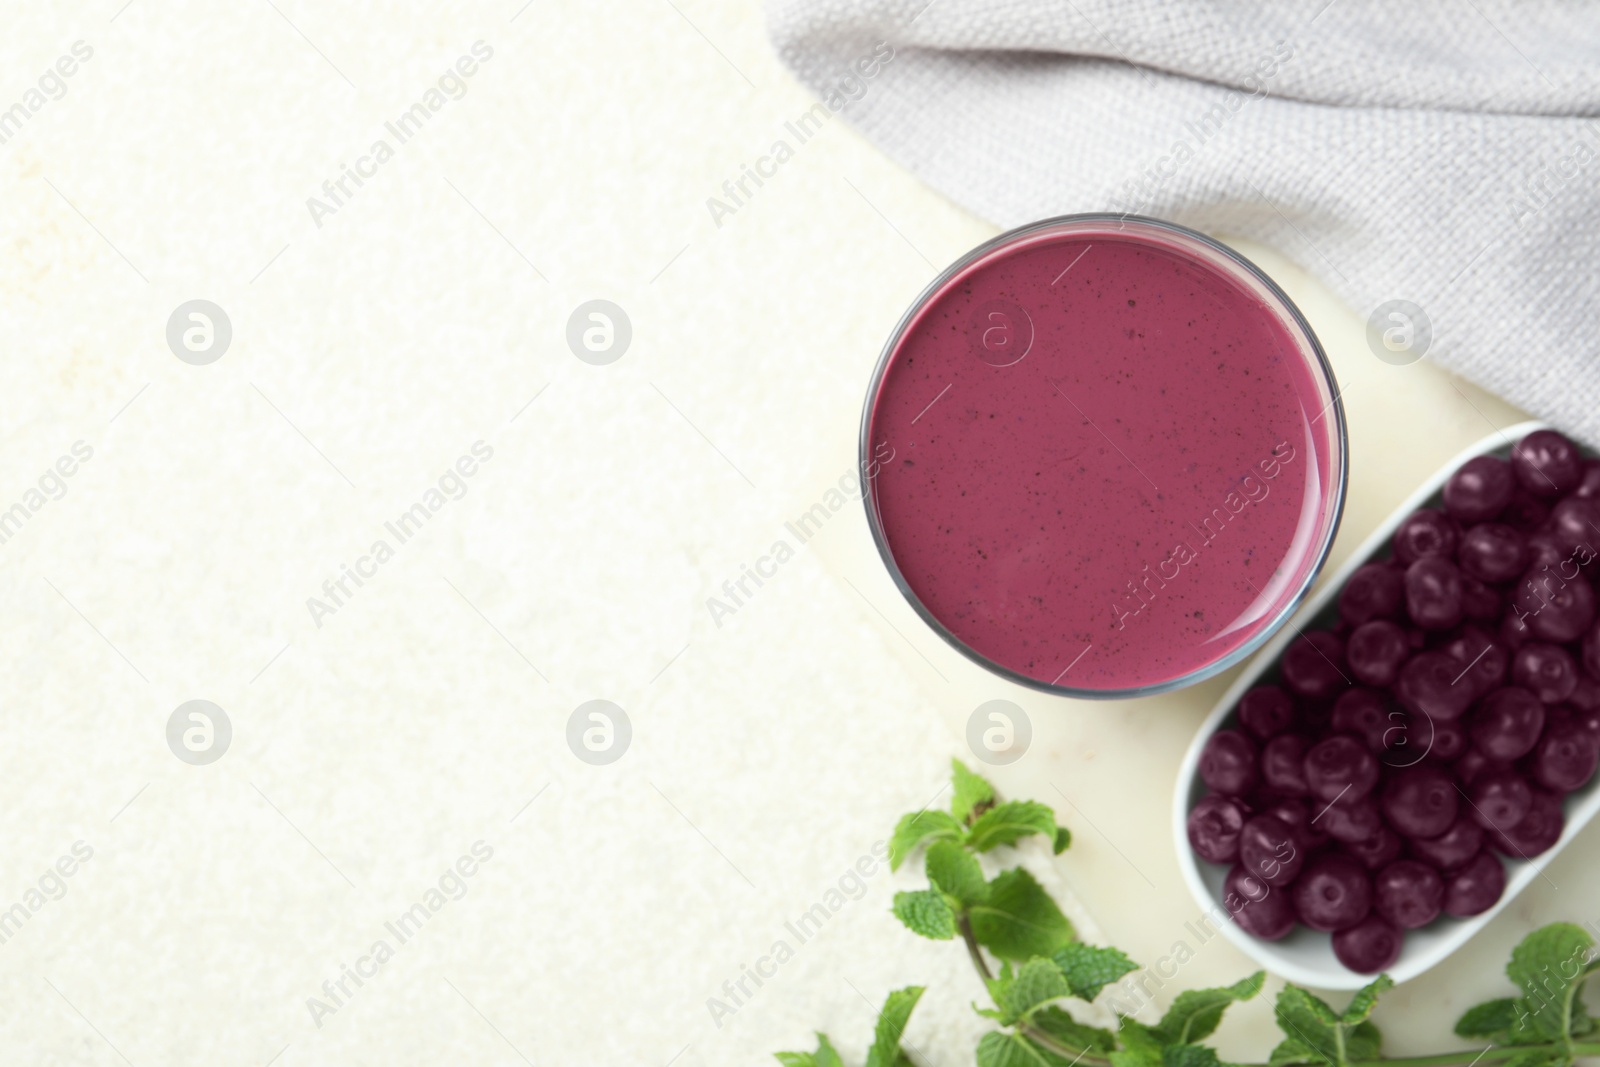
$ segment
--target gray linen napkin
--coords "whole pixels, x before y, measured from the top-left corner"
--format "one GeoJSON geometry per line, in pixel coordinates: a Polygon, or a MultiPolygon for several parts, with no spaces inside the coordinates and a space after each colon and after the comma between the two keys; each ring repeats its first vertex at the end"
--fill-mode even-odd
{"type": "Polygon", "coordinates": [[[1239,234],[1277,247],[1311,270],[1370,322],[1369,341],[1392,363],[1423,354],[1599,446],[1600,430],[1600,120],[1600,6],[1553,2],[1322,0],[1277,4],[1229,0],[768,0],[769,26],[779,53],[800,79],[913,172],[976,213],[1005,228],[1054,214],[1084,211],[1130,212],[1167,218],[1205,231],[1239,234]]]}

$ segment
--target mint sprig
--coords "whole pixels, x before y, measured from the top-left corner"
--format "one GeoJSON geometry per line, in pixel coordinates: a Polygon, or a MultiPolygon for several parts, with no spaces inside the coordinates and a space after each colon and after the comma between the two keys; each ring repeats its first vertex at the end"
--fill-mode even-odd
{"type": "MultiPolygon", "coordinates": [[[[936,940],[961,939],[991,1001],[973,1009],[997,1026],[983,1035],[974,1052],[977,1067],[1570,1067],[1580,1057],[1600,1057],[1600,1027],[1584,1000],[1586,981],[1600,969],[1593,938],[1580,926],[1559,922],[1534,931],[1517,946],[1505,970],[1516,994],[1475,1005],[1463,1014],[1454,1031],[1478,1046],[1429,1056],[1390,1058],[1382,1056],[1382,1035],[1370,1015],[1394,982],[1381,974],[1337,1010],[1310,991],[1288,984],[1277,992],[1273,1013],[1284,1036],[1264,1064],[1226,1065],[1205,1041],[1217,1030],[1229,1005],[1259,996],[1268,980],[1262,971],[1227,987],[1181,991],[1155,1026],[1119,1015],[1115,1032],[1082,1022],[1068,1009],[1071,1002],[1089,1003],[1140,967],[1118,949],[1084,944],[1060,908],[1032,875],[1016,866],[988,878],[978,857],[1042,834],[1059,854],[1071,841],[1048,806],[1030,801],[1002,801],[988,781],[954,760],[950,811],[924,810],[903,816],[890,839],[890,865],[894,869],[922,850],[929,887],[895,894],[893,912],[912,932],[936,940]]],[[[917,1067],[901,1047],[903,1032],[923,989],[913,986],[891,993],[880,1012],[865,1067],[917,1067]]],[[[776,1054],[784,1067],[846,1067],[826,1036],[818,1033],[816,1052],[776,1054]]]]}
{"type": "Polygon", "coordinates": [[[1064,973],[1073,996],[1084,1001],[1093,1002],[1105,986],[1138,969],[1138,965],[1117,949],[1096,947],[1073,942],[1054,954],[1053,960],[1064,973]]]}
{"type": "Polygon", "coordinates": [[[1035,834],[1043,834],[1051,839],[1054,851],[1058,854],[1070,845],[1070,833],[1057,825],[1053,811],[1046,805],[1028,800],[997,804],[992,785],[957,760],[952,760],[952,803],[949,813],[926,809],[902,816],[889,841],[890,869],[896,869],[919,848],[941,841],[953,841],[976,852],[984,852],[1003,845],[1013,845],[1022,838],[1035,834]]]}
{"type": "MultiPolygon", "coordinates": [[[[890,993],[880,1011],[874,1031],[874,1040],[868,1051],[865,1067],[917,1067],[901,1047],[902,1036],[911,1013],[924,991],[924,987],[911,986],[890,993]]],[[[779,1052],[774,1057],[785,1067],[845,1067],[826,1034],[817,1032],[818,1048],[813,1052],[779,1052]]]]}
{"type": "Polygon", "coordinates": [[[994,805],[996,795],[992,785],[983,777],[971,771],[958,760],[952,759],[952,786],[953,794],[951,814],[964,825],[981,816],[994,805]]]}
{"type": "Polygon", "coordinates": [[[1394,985],[1386,976],[1381,976],[1357,993],[1344,1013],[1337,1013],[1321,999],[1299,987],[1287,986],[1278,995],[1275,1013],[1279,1026],[1287,1036],[1269,1057],[1272,1064],[1308,1064],[1341,1067],[1353,1062],[1363,1062],[1378,1058],[1381,1046],[1381,1033],[1367,1018],[1379,994],[1394,985]]]}

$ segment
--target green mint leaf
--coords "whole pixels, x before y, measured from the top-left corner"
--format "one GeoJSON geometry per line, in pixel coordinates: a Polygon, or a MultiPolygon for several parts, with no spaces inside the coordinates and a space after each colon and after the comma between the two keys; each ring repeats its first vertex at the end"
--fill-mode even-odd
{"type": "Polygon", "coordinates": [[[1029,1064],[1029,1060],[1018,1052],[1012,1044],[1014,1034],[998,1030],[985,1033],[977,1046],[975,1056],[977,1067],[1038,1067],[1029,1064]]]}
{"type": "Polygon", "coordinates": [[[1064,851],[1071,845],[1071,831],[1064,827],[1058,827],[1053,844],[1053,852],[1058,855],[1064,851]]]}
{"type": "Polygon", "coordinates": [[[924,986],[911,986],[889,993],[876,1023],[874,1041],[867,1054],[866,1067],[898,1067],[911,1061],[900,1048],[900,1041],[912,1012],[924,991],[924,986]]]}
{"type": "Polygon", "coordinates": [[[1353,1025],[1366,1020],[1370,1015],[1379,996],[1393,988],[1394,984],[1387,974],[1381,974],[1378,978],[1358,991],[1347,1006],[1341,1018],[1342,1022],[1353,1025]]]}
{"type": "Polygon", "coordinates": [[[1120,1017],[1119,1035],[1124,1048],[1109,1054],[1114,1067],[1163,1067],[1163,1054],[1161,1044],[1153,1029],[1128,1017],[1120,1017]]]}
{"type": "MultiPolygon", "coordinates": [[[[1037,1042],[1027,1035],[1016,1031],[990,1031],[981,1039],[976,1051],[976,1067],[1073,1067],[1073,1058],[1065,1057],[1037,1042]]],[[[1160,1067],[1159,1060],[1151,1067],[1160,1067]]]]}
{"type": "Polygon", "coordinates": [[[951,810],[953,817],[966,825],[994,805],[996,795],[993,787],[988,781],[965,766],[960,760],[952,759],[952,776],[953,796],[951,810]]]}
{"type": "Polygon", "coordinates": [[[1162,1040],[1156,1029],[1127,1016],[1119,1016],[1119,1033],[1124,1047],[1130,1050],[1152,1053],[1158,1058],[1163,1044],[1162,1040]]]}
{"type": "Polygon", "coordinates": [[[1010,977],[989,982],[991,994],[1006,1016],[1003,1020],[1008,1025],[1025,1018],[1035,1009],[1055,1000],[1069,995],[1068,985],[1059,968],[1050,959],[1034,958],[1025,963],[1010,977]]]}
{"type": "Polygon", "coordinates": [[[1059,1043],[1073,1049],[1104,1053],[1116,1049],[1116,1037],[1110,1031],[1080,1023],[1059,1007],[1047,1005],[1035,1010],[1031,1017],[1031,1025],[1053,1038],[1059,1043]]]}
{"type": "Polygon", "coordinates": [[[1539,1028],[1535,1021],[1536,1016],[1541,1012],[1542,1006],[1537,1003],[1531,1003],[1525,998],[1520,997],[1513,1000],[1515,1019],[1512,1026],[1503,1036],[1503,1043],[1510,1045],[1538,1045],[1547,1043],[1550,1039],[1549,1034],[1539,1028]]]}
{"type": "Polygon", "coordinates": [[[990,1031],[980,1039],[975,1056],[977,1067],[1039,1067],[1047,1061],[1037,1056],[1020,1035],[1009,1031],[990,1031]]]}
{"type": "MultiPolygon", "coordinates": [[[[1010,988],[1016,977],[1009,962],[1003,962],[996,977],[984,979],[984,983],[992,1001],[998,1006],[997,1012],[990,1016],[1008,1026],[1015,1021],[1016,1016],[1006,1008],[1010,988]]],[[[979,1014],[988,1014],[979,1008],[979,1014]]]]}
{"type": "Polygon", "coordinates": [[[1508,1043],[1503,1039],[1516,1027],[1521,1010],[1519,999],[1501,998],[1476,1005],[1463,1014],[1456,1024],[1455,1033],[1463,1038],[1492,1040],[1498,1043],[1508,1043]]]}
{"type": "Polygon", "coordinates": [[[1592,937],[1580,927],[1569,923],[1555,923],[1541,928],[1528,935],[1514,950],[1506,969],[1508,977],[1522,990],[1528,1016],[1520,1026],[1547,1040],[1565,1041],[1569,1035],[1582,1034],[1592,1027],[1579,995],[1584,983],[1588,953],[1595,946],[1592,937]]]}
{"type": "Polygon", "coordinates": [[[1330,1026],[1337,1024],[1340,1020],[1338,1014],[1322,999],[1306,990],[1295,988],[1300,997],[1295,998],[1297,1003],[1303,1003],[1305,1010],[1319,1023],[1330,1026]]]}
{"type": "Polygon", "coordinates": [[[1502,1061],[1499,1067],[1559,1067],[1563,1067],[1571,1063],[1571,1059],[1563,1054],[1546,1049],[1530,1049],[1502,1061]]]}
{"type": "Polygon", "coordinates": [[[1054,961],[1065,976],[1072,995],[1085,1001],[1094,1001],[1105,986],[1138,969],[1138,965],[1117,949],[1092,946],[1073,942],[1054,955],[1054,961]]]}
{"type": "Polygon", "coordinates": [[[1344,1062],[1341,1049],[1342,1025],[1338,1017],[1328,1005],[1312,994],[1296,986],[1287,985],[1279,993],[1275,1007],[1275,1015],[1280,1028],[1288,1038],[1299,1043],[1311,1057],[1303,1062],[1324,1063],[1341,1067],[1344,1062]]]}
{"type": "Polygon", "coordinates": [[[1206,1046],[1190,1044],[1172,1044],[1163,1049],[1162,1056],[1163,1067],[1222,1067],[1214,1049],[1206,1046]]]}
{"type": "Polygon", "coordinates": [[[895,894],[892,911],[912,931],[924,937],[937,940],[949,940],[955,936],[957,928],[955,914],[943,894],[936,890],[907,891],[895,894]]]}
{"type": "Polygon", "coordinates": [[[1286,1067],[1293,1064],[1320,1064],[1324,1062],[1317,1054],[1313,1052],[1302,1042],[1293,1038],[1287,1038],[1274,1049],[1269,1058],[1269,1067],[1286,1067]]]}
{"type": "Polygon", "coordinates": [[[1216,1030],[1227,1007],[1234,1002],[1251,999],[1260,992],[1265,982],[1265,971],[1258,971],[1253,975],[1229,987],[1184,991],[1178,994],[1156,1028],[1165,1044],[1186,1045],[1210,1035],[1216,1030]]]}
{"type": "Polygon", "coordinates": [[[1163,1067],[1163,1059],[1160,1051],[1122,1049],[1109,1053],[1108,1057],[1113,1067],[1163,1067]]]}
{"type": "Polygon", "coordinates": [[[1011,845],[1022,838],[1034,834],[1043,833],[1054,841],[1057,827],[1052,809],[1046,805],[1035,801],[1009,801],[991,808],[976,819],[968,830],[966,842],[975,851],[984,852],[1001,845],[1011,845]]]}
{"type": "Polygon", "coordinates": [[[965,848],[955,841],[941,840],[930,845],[926,854],[926,872],[932,885],[959,901],[965,908],[988,897],[989,888],[977,859],[965,848]]]}
{"type": "Polygon", "coordinates": [[[905,859],[919,847],[932,841],[944,839],[958,840],[963,832],[962,825],[948,813],[925,810],[903,816],[892,834],[889,845],[889,861],[891,870],[896,870],[905,859]]]}
{"type": "Polygon", "coordinates": [[[825,1034],[819,1032],[815,1035],[818,1040],[818,1048],[814,1053],[792,1052],[783,1052],[775,1053],[775,1058],[786,1067],[843,1067],[843,1062],[825,1034]]]}
{"type": "Polygon", "coordinates": [[[970,907],[968,915],[972,931],[978,942],[1001,959],[1023,961],[1035,956],[1050,957],[1075,939],[1074,929],[1051,897],[1026,870],[1018,868],[1003,872],[989,883],[987,899],[970,907]]]}
{"type": "Polygon", "coordinates": [[[1344,1040],[1345,1061],[1350,1062],[1359,1062],[1375,1060],[1381,1057],[1382,1039],[1379,1029],[1371,1021],[1363,1021],[1346,1029],[1344,1040]]]}
{"type": "Polygon", "coordinates": [[[1275,1067],[1289,1063],[1306,1063],[1326,1067],[1341,1067],[1354,1062],[1380,1059],[1382,1039],[1378,1028],[1368,1020],[1350,1025],[1339,1019],[1325,1003],[1298,987],[1288,986],[1279,995],[1276,1010],[1278,1021],[1287,1038],[1274,1052],[1270,1063],[1275,1067]]]}

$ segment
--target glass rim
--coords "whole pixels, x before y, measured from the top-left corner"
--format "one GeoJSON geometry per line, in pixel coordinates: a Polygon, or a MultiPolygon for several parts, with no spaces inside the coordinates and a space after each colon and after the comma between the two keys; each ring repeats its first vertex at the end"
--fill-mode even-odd
{"type": "Polygon", "coordinates": [[[1120,700],[1160,694],[1191,686],[1231,669],[1257,651],[1281,629],[1307,597],[1325,565],[1342,522],[1348,483],[1348,433],[1340,388],[1319,339],[1296,304],[1271,277],[1247,257],[1210,236],[1177,223],[1142,215],[1095,212],[1052,216],[1010,229],[977,245],[937,274],[909,305],[888,336],[869,381],[858,437],[858,464],[863,475],[862,501],[871,535],[879,555],[899,591],[924,622],[951,647],[986,670],[1018,685],[1051,695],[1090,700],[1120,700]],[[1147,228],[1198,243],[1261,286],[1277,305],[1274,309],[1298,331],[1303,341],[1300,354],[1331,394],[1327,407],[1333,414],[1336,473],[1331,494],[1327,496],[1333,514],[1300,583],[1258,631],[1227,654],[1179,676],[1145,685],[1119,688],[1090,689],[1045,682],[994,661],[959,638],[924,604],[909,584],[890,550],[877,507],[876,475],[866,476],[872,451],[870,439],[873,411],[891,360],[912,322],[948,282],[991,253],[1043,231],[1062,227],[1108,225],[1118,229],[1147,228]]]}

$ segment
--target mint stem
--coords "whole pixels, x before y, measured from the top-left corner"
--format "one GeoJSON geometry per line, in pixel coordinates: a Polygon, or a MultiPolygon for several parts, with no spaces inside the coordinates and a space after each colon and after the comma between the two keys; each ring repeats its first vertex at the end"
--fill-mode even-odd
{"type": "Polygon", "coordinates": [[[994,977],[987,962],[984,958],[970,923],[967,913],[964,909],[958,915],[958,927],[968,950],[969,956],[975,968],[986,983],[994,977]]]}
{"type": "Polygon", "coordinates": [[[1059,1056],[1071,1057],[1072,1062],[1080,1067],[1087,1064],[1093,1067],[1109,1067],[1112,1061],[1102,1056],[1090,1054],[1086,1049],[1074,1049],[1057,1042],[1048,1034],[1030,1025],[1026,1025],[1021,1029],[1029,1039],[1059,1056]]]}
{"type": "MultiPolygon", "coordinates": [[[[1542,1045],[1492,1046],[1487,1049],[1470,1049],[1424,1056],[1382,1058],[1368,1061],[1347,1061],[1343,1067],[1456,1067],[1481,1063],[1493,1063],[1531,1052],[1546,1051],[1578,1058],[1591,1056],[1600,1057],[1600,1043],[1554,1042],[1542,1045]]],[[[1020,1029],[1030,1040],[1057,1055],[1070,1058],[1077,1067],[1111,1067],[1112,1062],[1108,1057],[1062,1044],[1047,1033],[1031,1025],[1023,1024],[1020,1029]]],[[[957,919],[957,924],[975,969],[986,983],[994,977],[974,934],[966,912],[962,910],[957,919]]],[[[1264,1063],[1242,1063],[1231,1067],[1272,1067],[1264,1063]]]]}
{"type": "MultiPolygon", "coordinates": [[[[1553,1042],[1541,1045],[1496,1046],[1485,1050],[1465,1050],[1426,1056],[1386,1058],[1370,1061],[1352,1061],[1346,1067],[1449,1067],[1477,1062],[1490,1063],[1508,1059],[1527,1053],[1543,1051],[1570,1055],[1574,1057],[1600,1056],[1600,1043],[1578,1043],[1553,1042]]],[[[1265,1067],[1265,1065],[1250,1065],[1250,1067],[1265,1067]]]]}

